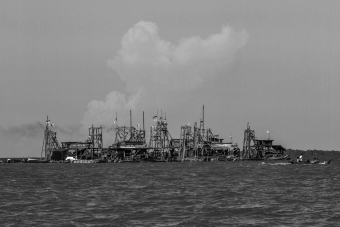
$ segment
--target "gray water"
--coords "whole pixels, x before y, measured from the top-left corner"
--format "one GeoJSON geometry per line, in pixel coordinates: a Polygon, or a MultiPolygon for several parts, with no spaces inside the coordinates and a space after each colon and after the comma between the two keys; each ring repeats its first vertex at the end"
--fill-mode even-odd
{"type": "Polygon", "coordinates": [[[244,161],[242,162],[138,163],[69,164],[1,164],[0,205],[0,226],[7,226],[340,226],[340,166],[336,163],[325,165],[301,165],[265,164],[259,161],[244,161]]]}

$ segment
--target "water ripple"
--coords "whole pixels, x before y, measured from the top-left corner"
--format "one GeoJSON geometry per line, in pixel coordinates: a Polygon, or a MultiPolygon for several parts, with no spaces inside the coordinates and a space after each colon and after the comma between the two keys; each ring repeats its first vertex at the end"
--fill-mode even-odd
{"type": "Polygon", "coordinates": [[[191,163],[154,163],[78,164],[6,164],[0,166],[2,177],[0,187],[1,192],[0,209],[0,223],[4,226],[135,226],[223,226],[227,225],[236,226],[336,226],[340,216],[340,177],[338,165],[268,165],[257,162],[193,162],[191,163]]]}

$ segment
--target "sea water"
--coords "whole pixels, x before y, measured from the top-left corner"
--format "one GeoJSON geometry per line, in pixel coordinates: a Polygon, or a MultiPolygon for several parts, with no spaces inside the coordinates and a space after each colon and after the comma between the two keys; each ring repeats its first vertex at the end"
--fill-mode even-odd
{"type": "Polygon", "coordinates": [[[6,226],[340,226],[340,168],[338,163],[334,162],[329,165],[292,165],[269,163],[258,161],[242,161],[226,162],[218,162],[118,163],[86,164],[27,164],[23,163],[13,164],[0,164],[1,179],[0,190],[0,226],[6,226]]]}

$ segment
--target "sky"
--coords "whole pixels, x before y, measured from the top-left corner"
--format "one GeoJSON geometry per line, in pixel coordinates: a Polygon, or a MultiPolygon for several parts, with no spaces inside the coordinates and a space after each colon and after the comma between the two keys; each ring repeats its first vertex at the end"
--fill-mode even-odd
{"type": "Polygon", "coordinates": [[[340,144],[340,75],[340,26],[339,1],[288,0],[228,1],[173,0],[169,1],[132,0],[100,1],[55,1],[33,0],[29,1],[3,0],[0,4],[0,104],[0,157],[19,157],[40,156],[46,118],[51,119],[59,142],[70,141],[83,141],[88,137],[88,127],[103,125],[104,147],[110,146],[114,141],[114,122],[117,114],[118,126],[130,126],[129,115],[131,109],[133,126],[142,123],[143,110],[145,115],[145,127],[148,133],[153,123],[153,116],[163,114],[167,119],[169,132],[173,138],[179,138],[180,126],[199,123],[204,105],[205,126],[229,143],[230,137],[242,148],[244,132],[248,123],[258,139],[270,139],[286,148],[297,149],[339,150],[340,144]]]}

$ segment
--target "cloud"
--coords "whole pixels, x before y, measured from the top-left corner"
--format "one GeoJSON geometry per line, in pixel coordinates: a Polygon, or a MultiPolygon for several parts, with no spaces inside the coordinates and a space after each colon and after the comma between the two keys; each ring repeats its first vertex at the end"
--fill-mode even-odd
{"type": "Polygon", "coordinates": [[[223,26],[220,32],[209,36],[205,39],[198,36],[183,38],[175,45],[167,41],[160,38],[157,25],[151,22],[140,21],[131,28],[123,37],[121,43],[121,48],[113,59],[108,60],[107,65],[118,73],[119,77],[126,83],[126,95],[116,91],[111,92],[106,96],[105,101],[100,101],[94,100],[89,103],[82,122],[84,124],[97,124],[110,125],[114,121],[116,112],[128,114],[129,109],[143,110],[141,108],[161,108],[171,104],[170,99],[184,102],[192,97],[189,95],[195,90],[203,87],[205,81],[211,77],[218,76],[225,73],[234,59],[235,54],[240,48],[246,44],[248,36],[247,31],[238,32],[234,31],[230,26],[223,26]]]}
{"type": "Polygon", "coordinates": [[[103,125],[105,126],[109,126],[113,125],[116,117],[116,113],[119,109],[120,111],[125,110],[127,115],[130,108],[134,110],[136,101],[139,99],[139,93],[133,94],[128,98],[123,94],[117,91],[113,91],[106,95],[105,101],[98,101],[94,100],[87,104],[87,112],[85,113],[82,121],[84,125],[92,124],[95,126],[103,125]]]}

